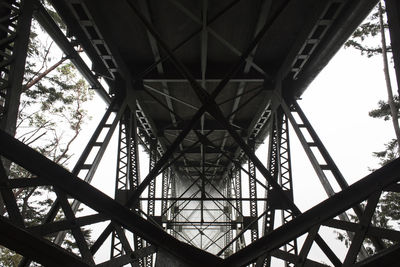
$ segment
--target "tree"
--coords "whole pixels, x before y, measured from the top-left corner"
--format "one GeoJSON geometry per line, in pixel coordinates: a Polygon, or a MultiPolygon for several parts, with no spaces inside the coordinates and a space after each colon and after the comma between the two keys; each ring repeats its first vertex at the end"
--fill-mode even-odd
{"type": "MultiPolygon", "coordinates": [[[[88,117],[84,103],[91,99],[93,94],[88,88],[87,84],[78,73],[75,68],[49,39],[37,23],[33,20],[24,79],[24,87],[22,92],[17,124],[16,138],[35,149],[53,161],[65,167],[72,155],[71,146],[76,139],[88,117]]],[[[55,195],[50,193],[50,187],[21,188],[14,191],[19,208],[27,226],[37,225],[45,216],[55,199],[55,195]]],[[[16,266],[21,257],[8,249],[0,246],[0,266],[16,266]]],[[[31,178],[31,174],[16,164],[12,164],[9,171],[10,178],[31,178]]],[[[57,15],[50,6],[46,5],[49,12],[60,26],[65,28],[57,15]]],[[[76,248],[67,236],[66,248],[72,251],[76,248]]],[[[5,207],[0,207],[0,215],[6,215],[5,207]]],[[[87,229],[83,234],[88,238],[91,234],[87,229]]],[[[62,219],[63,215],[59,214],[57,219],[62,219]]],[[[49,236],[45,238],[51,239],[55,236],[49,236]]]]}
{"type": "Polygon", "coordinates": [[[360,51],[362,55],[366,55],[370,57],[377,55],[381,55],[383,62],[383,69],[385,80],[386,89],[388,96],[388,100],[385,102],[379,101],[380,108],[384,106],[385,110],[375,110],[375,112],[370,113],[371,116],[380,117],[379,112],[384,112],[384,116],[385,120],[391,118],[396,138],[397,145],[387,147],[393,147],[397,148],[397,155],[400,155],[400,145],[399,147],[400,140],[399,113],[398,97],[393,94],[389,69],[388,56],[387,54],[392,51],[391,47],[387,45],[386,38],[386,31],[388,27],[384,17],[386,12],[381,2],[380,1],[366,23],[361,24],[351,37],[345,44],[345,47],[352,47],[360,51]],[[381,41],[377,42],[375,37],[379,36],[381,41]]]}
{"type": "MultiPolygon", "coordinates": [[[[386,121],[391,120],[396,137],[385,144],[384,150],[378,152],[374,152],[373,155],[378,158],[381,167],[400,156],[400,136],[399,119],[400,105],[399,96],[393,94],[389,70],[388,53],[391,53],[392,49],[386,42],[386,31],[389,27],[385,21],[385,9],[380,1],[377,6],[369,17],[365,23],[361,24],[345,44],[345,47],[351,47],[360,51],[361,54],[368,57],[381,56],[383,63],[383,69],[385,80],[385,85],[388,96],[387,102],[382,100],[378,102],[378,107],[369,112],[370,117],[383,119],[386,121]]],[[[372,221],[373,225],[383,228],[392,228],[400,226],[400,194],[395,192],[383,193],[375,211],[372,221]]],[[[348,246],[350,238],[345,234],[338,233],[338,239],[344,241],[348,246]]],[[[376,252],[371,242],[367,240],[366,246],[368,253],[373,254],[376,252]]],[[[384,240],[385,245],[392,245],[390,241],[384,240]]],[[[351,216],[353,221],[358,221],[357,216],[351,216]]]]}

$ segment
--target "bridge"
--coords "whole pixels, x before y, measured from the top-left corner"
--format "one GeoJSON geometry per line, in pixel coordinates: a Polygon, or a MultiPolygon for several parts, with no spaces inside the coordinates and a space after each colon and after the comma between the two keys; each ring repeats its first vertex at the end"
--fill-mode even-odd
{"type": "MultiPolygon", "coordinates": [[[[274,258],[288,266],[398,266],[400,231],[381,228],[371,223],[379,198],[386,192],[399,192],[400,162],[396,160],[352,185],[348,184],[297,102],[310,84],[376,4],[377,0],[256,0],[192,1],[170,0],[53,0],[49,1],[67,27],[66,31],[60,28],[39,0],[2,0],[0,5],[0,154],[3,160],[0,170],[0,190],[3,213],[0,217],[0,244],[22,255],[20,266],[28,266],[34,261],[46,266],[250,266],[274,266],[274,258]],[[68,171],[14,138],[31,23],[33,18],[38,22],[76,67],[108,107],[73,169],[68,171]],[[297,136],[328,197],[325,201],[304,212],[297,207],[293,192],[289,129],[297,136]],[[50,185],[57,198],[40,225],[27,227],[12,190],[50,185]],[[114,195],[110,197],[91,185],[99,164],[110,164],[110,168],[116,168],[114,195]],[[350,242],[345,258],[341,259],[319,232],[322,226],[347,232],[350,242]],[[109,163],[101,161],[113,135],[118,136],[117,162],[109,163]],[[7,177],[10,162],[20,165],[35,176],[31,178],[7,177]],[[82,229],[101,222],[105,225],[91,243],[85,239],[82,229]],[[62,247],[68,230],[74,236],[78,253],[73,253],[62,247]],[[318,246],[329,262],[311,260],[308,255],[312,245],[318,246]],[[268,156],[259,159],[254,152],[264,142],[268,144],[268,156]],[[143,160],[149,161],[150,169],[147,175],[140,175],[139,163],[143,160]],[[99,262],[96,257],[104,247],[110,252],[107,260],[99,262]],[[373,256],[367,252],[364,241],[367,237],[376,252],[373,256]],[[83,206],[93,209],[95,214],[83,215],[77,211],[83,206]],[[84,60],[78,52],[78,48],[84,50],[90,61],[84,60]],[[60,210],[65,214],[64,220],[55,219],[60,210]],[[148,154],[138,153],[141,146],[148,154]],[[305,234],[304,242],[297,240],[305,234]],[[350,220],[353,213],[358,220],[350,220]]],[[[400,46],[400,4],[394,0],[386,0],[396,74],[399,82],[400,46]]]]}

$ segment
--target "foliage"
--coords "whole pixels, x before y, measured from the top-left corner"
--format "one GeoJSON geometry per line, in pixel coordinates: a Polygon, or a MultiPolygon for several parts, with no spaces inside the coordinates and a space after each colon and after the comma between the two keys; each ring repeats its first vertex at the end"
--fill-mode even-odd
{"type": "MultiPolygon", "coordinates": [[[[373,156],[379,159],[381,167],[393,160],[399,157],[398,142],[395,138],[385,144],[383,151],[373,152],[373,156]]],[[[378,102],[378,107],[374,109],[369,112],[369,116],[376,118],[380,118],[386,121],[391,120],[391,113],[389,105],[387,101],[382,101],[382,100],[378,102]]],[[[400,116],[400,105],[399,96],[394,96],[394,102],[398,113],[400,116]]]]}
{"type": "MultiPolygon", "coordinates": [[[[382,101],[382,100],[378,102],[378,108],[374,109],[369,112],[369,116],[373,117],[374,118],[382,118],[386,121],[391,119],[391,113],[389,105],[387,102],[388,101],[382,101]]],[[[400,104],[399,97],[396,95],[394,98],[395,105],[398,111],[400,108],[400,104]]],[[[400,112],[397,113],[400,115],[400,112]]]]}
{"type": "MultiPolygon", "coordinates": [[[[18,116],[16,138],[35,149],[50,159],[59,164],[66,167],[71,155],[71,145],[76,139],[88,117],[84,104],[92,98],[93,94],[86,83],[78,73],[73,64],[64,58],[61,52],[44,33],[37,22],[33,21],[31,30],[27,61],[25,68],[24,85],[18,116]],[[58,66],[51,71],[52,66],[58,66]]],[[[43,187],[15,189],[14,194],[26,226],[38,225],[45,217],[55,199],[55,194],[51,192],[51,187],[43,187]]],[[[21,256],[12,251],[0,246],[0,266],[17,266],[21,256]]],[[[32,174],[17,165],[12,164],[10,168],[10,178],[31,178],[32,174]]],[[[67,235],[64,245],[68,250],[76,252],[76,247],[72,240],[71,235],[67,235]]],[[[48,11],[63,30],[65,27],[55,11],[46,5],[48,11]]],[[[90,239],[90,231],[85,229],[83,233],[86,239],[90,239]]],[[[57,216],[56,220],[62,219],[64,215],[60,212],[57,216]]],[[[0,209],[0,215],[4,215],[4,209],[0,209]]],[[[55,235],[45,237],[52,240],[55,235]]]]}
{"type": "MultiPolygon", "coordinates": [[[[382,48],[380,42],[376,42],[377,36],[378,38],[380,34],[379,15],[379,11],[377,6],[366,20],[366,22],[362,23],[355,31],[350,38],[345,44],[345,49],[350,47],[360,51],[361,55],[365,55],[369,57],[382,54],[382,48]]],[[[387,46],[387,51],[391,53],[392,49],[391,46],[387,46]]],[[[385,23],[383,28],[387,29],[388,27],[387,23],[385,23]]],[[[385,10],[383,6],[383,12],[385,15],[385,10]]]]}
{"type": "MultiPolygon", "coordinates": [[[[400,105],[399,96],[393,95],[390,83],[390,76],[388,70],[388,64],[386,54],[392,51],[391,47],[386,45],[385,37],[388,26],[384,21],[385,11],[384,6],[379,3],[365,22],[358,27],[349,40],[345,43],[345,47],[351,47],[359,51],[363,55],[370,57],[377,55],[381,55],[384,62],[384,71],[388,93],[388,101],[378,101],[378,107],[369,112],[370,117],[383,119],[386,121],[391,119],[397,136],[398,125],[396,115],[400,115],[400,105]]],[[[372,225],[386,229],[399,228],[400,224],[400,194],[395,192],[386,192],[382,194],[372,219],[372,225]]],[[[398,137],[387,142],[383,151],[374,152],[373,156],[379,159],[381,167],[399,157],[399,148],[398,137]]],[[[369,254],[373,254],[377,252],[370,239],[366,239],[364,246],[369,254]]],[[[350,245],[350,238],[347,233],[338,233],[338,239],[344,242],[346,246],[350,245]]],[[[359,222],[358,217],[350,214],[351,221],[359,222]]],[[[386,246],[393,245],[392,241],[382,240],[386,246]]],[[[363,210],[365,207],[365,203],[361,204],[363,210]]]]}
{"type": "Polygon", "coordinates": [[[85,82],[77,74],[75,69],[71,63],[67,63],[57,68],[56,74],[47,76],[36,84],[37,85],[25,91],[21,99],[21,104],[18,119],[18,129],[17,138],[33,147],[57,163],[64,165],[71,155],[68,154],[72,142],[76,139],[87,116],[87,113],[83,104],[92,97],[85,82]]]}

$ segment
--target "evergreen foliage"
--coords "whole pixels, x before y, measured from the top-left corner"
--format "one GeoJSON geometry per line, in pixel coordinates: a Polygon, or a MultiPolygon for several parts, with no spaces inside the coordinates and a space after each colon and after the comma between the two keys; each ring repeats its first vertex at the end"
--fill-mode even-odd
{"type": "MultiPolygon", "coordinates": [[[[89,118],[84,103],[93,98],[93,93],[71,62],[67,60],[40,27],[37,22],[33,19],[31,30],[27,61],[25,66],[24,85],[18,114],[16,138],[35,149],[50,159],[64,167],[68,167],[67,163],[72,155],[71,146],[81,131],[84,124],[89,118]]],[[[55,195],[50,187],[43,187],[15,189],[14,193],[19,208],[27,227],[41,224],[55,199],[55,195]]],[[[0,266],[17,266],[22,256],[0,245],[0,266]]],[[[21,178],[33,178],[32,174],[16,164],[11,164],[9,172],[10,178],[16,179],[21,178]]],[[[44,2],[46,9],[61,29],[66,30],[65,25],[51,6],[44,2]]],[[[72,235],[68,234],[63,246],[74,253],[78,251],[72,239],[72,235]]],[[[86,240],[90,240],[90,230],[82,230],[86,240]]],[[[7,216],[4,207],[0,207],[1,216],[7,216]]],[[[64,215],[60,211],[55,220],[63,219],[64,215]]],[[[54,239],[56,234],[44,237],[50,240],[54,239]]],[[[40,266],[34,264],[30,266],[40,266]]]]}
{"type": "MultiPolygon", "coordinates": [[[[385,10],[384,6],[380,3],[374,10],[365,23],[361,24],[351,37],[345,44],[345,47],[350,47],[359,51],[363,55],[370,57],[377,55],[383,57],[385,66],[384,67],[385,76],[388,93],[388,101],[378,101],[378,107],[369,112],[370,117],[383,119],[386,121],[391,120],[397,137],[398,125],[398,117],[400,114],[400,105],[399,96],[391,94],[390,77],[387,66],[386,53],[390,53],[393,49],[387,45],[385,46],[381,44],[386,44],[385,37],[388,26],[386,22],[384,22],[385,10]]],[[[375,226],[388,229],[400,229],[400,194],[396,192],[388,192],[382,194],[371,223],[375,226]]],[[[384,150],[372,154],[378,159],[381,167],[399,157],[399,145],[398,138],[394,138],[385,144],[384,150]]],[[[368,253],[373,254],[377,252],[369,239],[364,244],[368,253]]],[[[338,239],[344,241],[346,246],[350,245],[350,237],[346,234],[338,233],[338,239]]],[[[393,245],[392,241],[382,240],[387,245],[393,245]]],[[[351,216],[353,221],[358,221],[357,216],[351,216]]],[[[364,208],[364,204],[360,205],[364,208]]]]}

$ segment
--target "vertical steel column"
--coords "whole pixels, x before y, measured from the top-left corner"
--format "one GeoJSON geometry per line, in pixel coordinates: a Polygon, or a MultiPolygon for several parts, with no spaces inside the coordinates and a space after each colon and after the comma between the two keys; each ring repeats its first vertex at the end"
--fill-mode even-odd
{"type": "Polygon", "coordinates": [[[4,130],[11,135],[15,135],[17,117],[22,87],[29,40],[31,23],[34,5],[34,1],[22,0],[18,2],[14,0],[0,1],[0,22],[2,27],[0,27],[0,84],[0,129],[4,130]]]}
{"type": "MultiPolygon", "coordinates": [[[[291,165],[290,149],[289,136],[289,130],[288,119],[286,115],[279,115],[284,118],[282,118],[280,127],[279,154],[279,160],[280,170],[279,183],[284,191],[289,197],[289,198],[293,199],[293,187],[291,165]]],[[[285,244],[284,249],[291,254],[298,255],[297,244],[296,239],[285,244]]],[[[293,212],[289,209],[282,209],[282,224],[286,224],[286,223],[294,218],[293,212]]],[[[285,266],[294,266],[294,264],[286,261],[285,266]]],[[[282,110],[279,108],[280,114],[283,114],[282,110]]]]}
{"type": "MultiPolygon", "coordinates": [[[[248,161],[249,181],[249,187],[250,209],[250,216],[252,220],[256,220],[258,216],[257,193],[256,172],[256,168],[253,162],[249,159],[248,161]]],[[[258,237],[258,223],[255,223],[251,228],[251,242],[257,241],[258,237]]],[[[254,140],[249,140],[250,145],[254,151],[255,145],[254,140]]]]}
{"type": "MultiPolygon", "coordinates": [[[[124,114],[120,121],[119,126],[119,140],[118,144],[117,167],[116,175],[115,194],[115,199],[123,203],[125,201],[123,198],[124,194],[128,192],[129,188],[129,184],[130,160],[130,142],[131,124],[129,108],[128,110],[127,108],[124,114]]],[[[121,241],[115,229],[112,233],[111,242],[111,247],[110,258],[116,258],[122,256],[124,252],[121,241]]]]}
{"type": "MultiPolygon", "coordinates": [[[[148,195],[149,201],[148,199],[147,215],[152,216],[154,216],[155,208],[155,199],[154,201],[156,190],[156,179],[154,179],[150,182],[148,190],[148,195]]],[[[149,163],[149,167],[150,171],[154,168],[155,164],[157,161],[157,153],[158,155],[157,148],[157,141],[155,140],[151,140],[150,149],[150,153],[149,158],[150,162],[149,163]]]]}
{"type": "MultiPolygon", "coordinates": [[[[290,155],[289,130],[288,127],[288,118],[283,112],[282,108],[278,108],[274,113],[269,142],[269,159],[268,166],[272,176],[278,183],[289,198],[293,199],[293,192],[291,166],[290,155]]],[[[275,213],[276,209],[281,209],[282,215],[282,224],[285,224],[295,217],[292,211],[283,207],[278,207],[273,195],[273,190],[271,186],[268,186],[266,207],[265,208],[267,212],[264,221],[264,235],[274,230],[275,213]]],[[[297,241],[294,240],[285,244],[284,249],[291,254],[298,255],[297,246],[297,241]]],[[[262,266],[267,267],[271,265],[271,259],[270,255],[264,255],[264,259],[260,258],[257,262],[257,267],[262,266]]],[[[293,266],[293,264],[289,262],[285,262],[285,266],[293,266]]]]}
{"type": "MultiPolygon", "coordinates": [[[[156,184],[156,179],[152,179],[149,185],[148,190],[148,198],[147,215],[152,218],[155,214],[155,204],[156,184]]],[[[150,150],[149,161],[150,159],[149,166],[149,171],[151,171],[154,167],[157,161],[158,152],[157,149],[157,141],[155,138],[154,140],[150,140],[150,150]]],[[[146,266],[148,267],[152,267],[153,265],[153,255],[149,255],[146,259],[146,266]]]]}
{"type": "MultiPolygon", "coordinates": [[[[139,175],[139,170],[137,144],[135,112],[131,112],[129,108],[126,108],[125,112],[120,121],[119,128],[118,156],[117,161],[117,169],[115,191],[115,199],[123,204],[125,204],[129,194],[131,192],[137,188],[139,175]]],[[[131,252],[131,249],[126,239],[123,229],[118,226],[117,225],[112,233],[111,246],[111,258],[115,258],[131,252]]],[[[135,251],[143,248],[143,242],[141,238],[135,234],[133,237],[135,251]]],[[[139,266],[143,266],[143,258],[138,261],[139,266]]],[[[137,211],[137,207],[133,209],[137,211]]]]}
{"type": "MultiPolygon", "coordinates": [[[[171,229],[172,234],[176,239],[177,237],[176,230],[174,225],[173,224],[176,219],[175,219],[177,216],[177,211],[176,209],[178,208],[177,201],[174,201],[172,205],[170,215],[171,213],[171,217],[172,231],[171,229]]],[[[170,178],[171,193],[171,197],[175,199],[177,197],[176,190],[176,177],[175,173],[171,171],[170,178]]]]}
{"type": "Polygon", "coordinates": [[[161,210],[161,214],[164,214],[164,219],[162,218],[163,223],[165,221],[166,221],[168,216],[167,216],[166,212],[168,208],[168,199],[167,201],[168,196],[170,179],[171,173],[171,169],[169,168],[165,170],[164,171],[162,175],[162,197],[161,210]]]}
{"type": "MultiPolygon", "coordinates": [[[[243,218],[242,199],[241,201],[242,195],[242,187],[241,170],[240,166],[234,166],[232,169],[232,173],[234,174],[235,182],[235,186],[234,191],[235,189],[236,205],[236,215],[237,213],[236,219],[237,221],[241,220],[243,223],[243,218]]],[[[245,241],[243,235],[241,235],[236,244],[236,251],[240,250],[241,249],[245,246],[245,241]]],[[[242,228],[239,227],[239,224],[237,224],[237,232],[240,232],[242,228]]]]}
{"type": "MultiPolygon", "coordinates": [[[[131,119],[131,123],[132,127],[131,127],[130,151],[130,162],[129,181],[129,185],[132,192],[136,190],[139,184],[140,173],[139,162],[139,154],[137,126],[136,111],[130,113],[131,119]]],[[[134,234],[133,238],[135,251],[142,249],[144,242],[142,238],[135,234],[134,234]]],[[[133,208],[138,213],[141,207],[141,203],[139,201],[133,208]]],[[[139,259],[138,263],[140,267],[144,266],[144,259],[139,259]]]]}
{"type": "MultiPolygon", "coordinates": [[[[231,171],[228,178],[227,176],[226,185],[226,197],[229,199],[232,197],[232,186],[233,174],[231,171]]],[[[226,233],[225,236],[225,245],[229,244],[231,241],[233,237],[232,229],[232,225],[228,223],[225,227],[224,233],[226,233]]],[[[226,222],[232,222],[233,216],[232,210],[232,206],[228,203],[230,200],[227,200],[225,204],[226,213],[225,214],[226,218],[226,222]]],[[[226,257],[230,256],[233,252],[232,245],[224,252],[226,257]]]]}
{"type": "MultiPolygon", "coordinates": [[[[272,119],[272,123],[269,142],[268,168],[272,177],[273,177],[274,181],[278,181],[279,170],[278,161],[278,150],[280,138],[280,132],[278,129],[279,122],[278,116],[276,111],[271,115],[272,119]]],[[[265,210],[266,212],[263,223],[263,236],[270,232],[274,230],[275,213],[275,209],[272,205],[270,199],[272,196],[272,187],[270,184],[266,184],[268,189],[266,193],[266,198],[268,199],[265,203],[265,210]]],[[[270,255],[265,255],[257,261],[256,267],[257,266],[269,267],[271,264],[271,259],[270,255]]]]}

